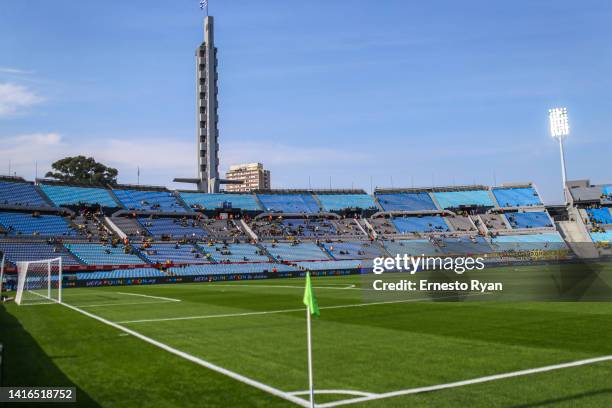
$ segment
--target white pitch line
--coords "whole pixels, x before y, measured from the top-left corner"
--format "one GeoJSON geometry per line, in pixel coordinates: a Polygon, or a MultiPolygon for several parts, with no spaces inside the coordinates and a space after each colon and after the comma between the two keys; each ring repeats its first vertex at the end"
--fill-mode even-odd
{"type": "Polygon", "coordinates": [[[466,380],[449,383],[395,391],[331,402],[317,405],[320,408],[327,408],[357,403],[400,396],[414,394],[423,393],[487,382],[516,377],[575,367],[603,362],[612,360],[612,355],[597,357],[570,362],[511,372],[487,376],[466,380]]]}
{"type": "Polygon", "coordinates": [[[159,301],[155,301],[133,302],[127,302],[109,303],[91,304],[79,305],[76,306],[80,307],[106,307],[119,306],[132,305],[136,306],[139,305],[156,304],[169,303],[173,303],[173,301],[165,301],[157,300],[159,301]]]}
{"type": "Polygon", "coordinates": [[[69,304],[61,303],[62,305],[86,316],[99,321],[114,328],[122,331],[161,349],[199,365],[229,377],[233,379],[261,390],[270,394],[307,408],[310,406],[308,401],[273,387],[219,366],[160,342],[130,329],[69,304]]]}
{"type": "MultiPolygon", "coordinates": [[[[304,312],[304,308],[296,308],[292,309],[286,309],[267,311],[254,312],[232,313],[212,315],[206,315],[188,316],[164,318],[145,319],[121,321],[115,322],[120,324],[141,323],[188,320],[207,319],[216,318],[237,317],[274,314],[300,312],[304,312]]],[[[336,309],[373,306],[378,305],[415,302],[420,301],[429,300],[432,298],[418,298],[416,299],[410,299],[391,301],[374,302],[354,304],[327,306],[323,306],[319,307],[320,310],[329,309],[336,309]]],[[[474,296],[483,295],[478,292],[472,295],[474,296]]],[[[446,297],[440,297],[436,299],[442,299],[446,297]]]]}
{"type": "Polygon", "coordinates": [[[174,302],[181,302],[181,300],[179,299],[172,298],[166,297],[156,296],[141,294],[122,292],[115,292],[118,294],[133,296],[137,296],[149,298],[156,299],[164,300],[174,302]]]}
{"type": "MultiPolygon", "coordinates": [[[[351,390],[314,390],[314,394],[329,394],[346,395],[369,396],[374,396],[378,394],[366,392],[351,390]]],[[[310,393],[309,389],[302,391],[297,391],[291,392],[288,394],[295,395],[306,395],[310,393]]],[[[317,406],[321,406],[318,403],[317,406]]]]}

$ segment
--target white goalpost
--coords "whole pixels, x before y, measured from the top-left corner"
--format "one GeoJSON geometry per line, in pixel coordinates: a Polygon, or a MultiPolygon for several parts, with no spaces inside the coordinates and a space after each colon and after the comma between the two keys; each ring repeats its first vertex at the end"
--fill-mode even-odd
{"type": "Polygon", "coordinates": [[[4,277],[5,259],[5,255],[6,254],[2,253],[2,258],[0,266],[0,296],[1,296],[3,288],[4,281],[4,277]]]}
{"type": "Polygon", "coordinates": [[[62,299],[62,257],[57,258],[37,261],[17,262],[18,277],[17,284],[17,290],[15,298],[15,302],[20,305],[32,304],[61,303],[62,299]]]}

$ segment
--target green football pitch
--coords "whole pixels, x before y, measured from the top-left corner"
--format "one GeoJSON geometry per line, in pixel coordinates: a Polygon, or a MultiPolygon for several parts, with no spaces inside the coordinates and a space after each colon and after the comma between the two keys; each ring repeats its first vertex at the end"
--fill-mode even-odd
{"type": "MultiPolygon", "coordinates": [[[[9,303],[0,306],[0,341],[3,345],[2,386],[77,386],[77,406],[126,407],[280,407],[305,406],[307,398],[306,319],[302,299],[304,279],[278,279],[253,281],[64,289],[64,305],[52,304],[21,306],[9,303]]],[[[612,406],[612,302],[460,302],[376,301],[364,299],[360,276],[312,278],[322,315],[312,322],[315,387],[317,406],[414,407],[468,406],[479,407],[612,406]]]]}

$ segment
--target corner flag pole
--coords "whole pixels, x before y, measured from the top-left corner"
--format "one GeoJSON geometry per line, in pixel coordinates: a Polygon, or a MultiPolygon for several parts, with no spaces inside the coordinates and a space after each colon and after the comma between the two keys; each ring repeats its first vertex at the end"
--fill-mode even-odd
{"type": "Polygon", "coordinates": [[[310,406],[311,408],[315,408],[314,401],[314,388],[313,377],[312,354],[312,350],[311,327],[311,316],[309,308],[306,309],[307,321],[307,332],[308,354],[308,368],[309,384],[310,406]]]}
{"type": "Polygon", "coordinates": [[[312,363],[312,349],[311,326],[311,315],[320,315],[320,313],[317,301],[312,290],[312,287],[309,270],[306,273],[306,282],[303,302],[306,307],[307,323],[307,333],[308,355],[308,368],[309,384],[310,408],[315,408],[314,395],[313,366],[312,363]]]}

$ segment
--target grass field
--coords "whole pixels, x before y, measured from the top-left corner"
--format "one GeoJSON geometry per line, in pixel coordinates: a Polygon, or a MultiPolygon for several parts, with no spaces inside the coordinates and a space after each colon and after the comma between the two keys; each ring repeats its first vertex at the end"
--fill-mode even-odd
{"type": "MultiPolygon", "coordinates": [[[[63,301],[115,325],[116,327],[62,305],[17,306],[9,303],[0,308],[0,340],[5,347],[1,385],[77,386],[79,406],[128,407],[253,407],[300,406],[288,400],[307,389],[305,323],[302,278],[264,281],[66,289],[63,301]],[[187,354],[176,355],[158,346],[187,354]],[[284,394],[280,397],[270,392],[270,388],[284,394]],[[256,386],[244,382],[245,378],[257,382],[256,386]],[[221,372],[228,369],[235,378],[221,372]],[[160,342],[156,346],[145,339],[160,342]]],[[[313,320],[313,352],[316,390],[331,392],[317,394],[316,401],[320,405],[367,396],[372,400],[343,405],[371,407],[420,407],[465,406],[475,407],[612,406],[612,360],[427,392],[386,397],[384,393],[436,385],[603,356],[612,355],[612,302],[426,302],[364,303],[360,276],[346,276],[313,279],[322,317],[313,320]]]]}

